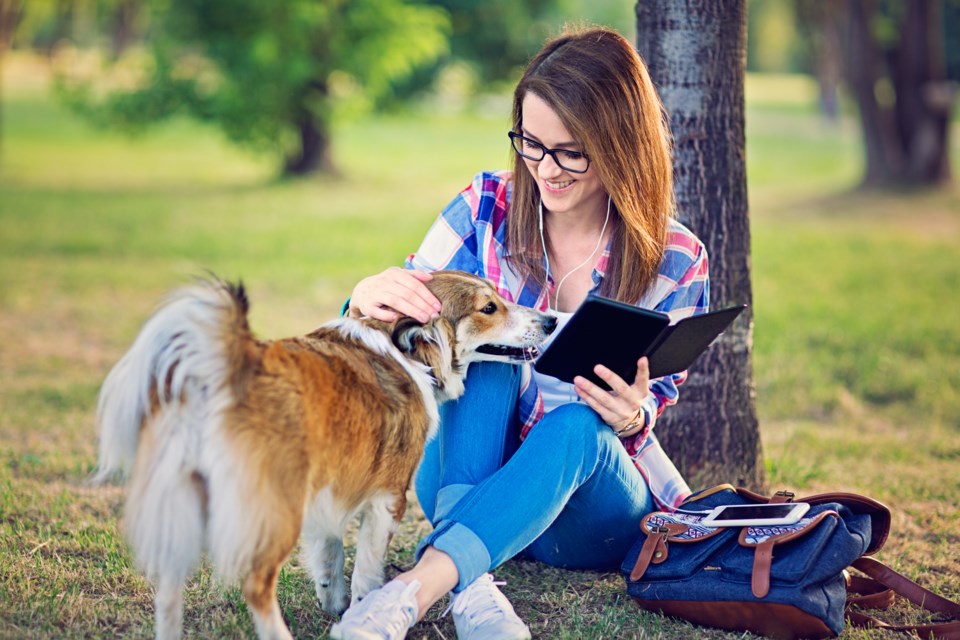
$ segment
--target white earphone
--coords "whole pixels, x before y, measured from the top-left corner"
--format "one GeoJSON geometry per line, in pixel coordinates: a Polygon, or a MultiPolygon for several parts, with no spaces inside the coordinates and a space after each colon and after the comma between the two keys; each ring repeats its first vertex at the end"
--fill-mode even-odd
{"type": "MultiPolygon", "coordinates": [[[[599,249],[610,217],[611,202],[611,198],[608,194],[608,200],[605,219],[598,238],[597,243],[592,253],[580,264],[568,272],[560,281],[557,285],[555,293],[555,299],[559,301],[559,295],[562,285],[569,276],[587,264],[595,255],[599,249]]],[[[543,210],[542,199],[538,203],[539,229],[545,264],[547,277],[550,278],[550,266],[548,254],[545,242],[543,210]]],[[[548,308],[550,305],[550,297],[548,291],[548,308]]],[[[556,304],[553,309],[556,310],[556,304]]],[[[543,283],[548,287],[547,283],[543,283]]]]}

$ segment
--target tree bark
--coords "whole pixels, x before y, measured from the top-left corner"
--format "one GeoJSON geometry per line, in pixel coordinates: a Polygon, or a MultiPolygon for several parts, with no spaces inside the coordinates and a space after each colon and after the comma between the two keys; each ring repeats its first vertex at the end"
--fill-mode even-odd
{"type": "MultiPolygon", "coordinates": [[[[704,241],[709,252],[712,308],[752,302],[750,271],[750,240],[746,184],[744,116],[744,78],[746,58],[746,0],[640,0],[636,5],[638,50],[646,61],[666,108],[674,141],[675,188],[680,219],[704,241]]],[[[657,425],[659,439],[694,489],[723,481],[763,490],[765,481],[755,402],[752,365],[752,311],[750,307],[690,369],[687,381],[680,387],[681,401],[664,413],[657,425]]]]}

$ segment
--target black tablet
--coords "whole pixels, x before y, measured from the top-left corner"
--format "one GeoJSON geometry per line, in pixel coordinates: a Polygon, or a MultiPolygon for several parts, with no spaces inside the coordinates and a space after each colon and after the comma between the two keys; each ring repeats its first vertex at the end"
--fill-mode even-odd
{"type": "Polygon", "coordinates": [[[715,340],[744,309],[744,305],[684,318],[672,325],[667,314],[639,308],[628,304],[597,296],[588,296],[563,329],[553,340],[534,365],[538,372],[569,382],[576,376],[582,376],[605,388],[609,387],[593,373],[593,366],[603,364],[629,383],[635,379],[637,359],[645,355],[649,359],[651,379],[683,371],[715,340]]]}

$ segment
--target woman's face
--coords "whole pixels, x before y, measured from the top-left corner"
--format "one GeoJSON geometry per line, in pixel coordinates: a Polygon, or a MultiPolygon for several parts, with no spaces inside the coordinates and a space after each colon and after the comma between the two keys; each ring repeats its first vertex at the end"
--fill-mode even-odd
{"type": "MultiPolygon", "coordinates": [[[[527,168],[538,185],[544,207],[548,211],[559,214],[571,212],[581,216],[596,214],[602,217],[606,209],[606,194],[596,170],[592,163],[584,174],[571,172],[559,166],[551,155],[547,154],[540,162],[523,158],[527,168]]],[[[584,151],[569,133],[557,114],[547,103],[534,93],[528,91],[522,101],[522,134],[550,149],[562,149],[572,151],[584,151]]]]}

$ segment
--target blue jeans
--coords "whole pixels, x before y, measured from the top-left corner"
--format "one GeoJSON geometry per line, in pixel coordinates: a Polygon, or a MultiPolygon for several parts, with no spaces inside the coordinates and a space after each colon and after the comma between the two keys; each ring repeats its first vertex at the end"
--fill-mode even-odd
{"type": "Polygon", "coordinates": [[[653,508],[648,486],[612,431],[589,406],[580,403],[564,405],[547,414],[520,443],[516,405],[519,389],[519,366],[485,362],[471,364],[464,396],[441,407],[439,435],[428,444],[414,483],[419,502],[435,529],[420,542],[419,554],[429,545],[450,555],[459,570],[460,581],[454,591],[462,590],[476,578],[518,554],[556,567],[598,570],[616,570],[639,533],[639,519],[653,508]]]}

